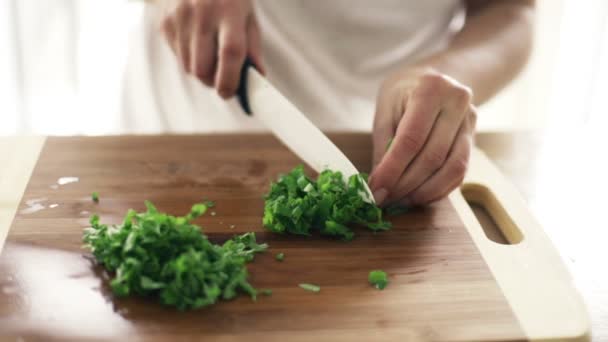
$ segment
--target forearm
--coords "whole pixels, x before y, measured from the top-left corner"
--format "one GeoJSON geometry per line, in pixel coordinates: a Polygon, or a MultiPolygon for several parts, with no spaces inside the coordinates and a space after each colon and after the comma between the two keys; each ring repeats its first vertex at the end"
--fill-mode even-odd
{"type": "Polygon", "coordinates": [[[532,43],[533,1],[500,0],[488,2],[479,8],[470,8],[466,23],[462,31],[458,33],[447,49],[415,64],[419,67],[430,67],[453,78],[472,89],[474,95],[473,102],[477,105],[481,104],[490,98],[515,77],[525,64],[529,55],[532,43]]]}

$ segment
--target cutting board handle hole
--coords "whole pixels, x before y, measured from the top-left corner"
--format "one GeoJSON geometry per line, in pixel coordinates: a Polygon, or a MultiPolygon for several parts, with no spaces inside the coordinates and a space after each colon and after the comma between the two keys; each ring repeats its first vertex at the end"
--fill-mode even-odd
{"type": "Polygon", "coordinates": [[[465,183],[461,188],[461,192],[464,198],[475,215],[487,238],[492,241],[499,244],[512,245],[520,243],[523,239],[523,234],[506,211],[500,202],[496,197],[486,186],[475,183],[465,183]]]}

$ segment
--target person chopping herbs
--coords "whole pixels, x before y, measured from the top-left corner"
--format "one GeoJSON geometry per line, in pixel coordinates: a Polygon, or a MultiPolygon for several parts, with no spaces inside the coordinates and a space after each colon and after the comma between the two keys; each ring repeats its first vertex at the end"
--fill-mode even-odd
{"type": "Polygon", "coordinates": [[[368,182],[378,204],[423,205],[444,197],[462,183],[472,146],[478,106],[488,100],[509,82],[523,68],[531,49],[534,0],[443,0],[429,1],[384,0],[371,2],[363,0],[310,1],[298,0],[167,0],[153,2],[145,9],[144,53],[131,53],[126,80],[124,105],[135,131],[220,132],[264,129],[252,118],[244,115],[234,98],[243,64],[247,58],[287,97],[321,129],[367,131],[372,128],[373,150],[373,168],[368,182]]]}

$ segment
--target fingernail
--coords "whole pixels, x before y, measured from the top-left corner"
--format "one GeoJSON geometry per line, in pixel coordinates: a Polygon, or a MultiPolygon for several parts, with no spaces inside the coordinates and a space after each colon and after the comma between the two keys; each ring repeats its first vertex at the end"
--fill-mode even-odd
{"type": "Polygon", "coordinates": [[[368,184],[371,188],[372,183],[373,185],[374,174],[372,173],[368,178],[368,184]]]}
{"type": "Polygon", "coordinates": [[[378,206],[382,205],[383,202],[386,198],[388,194],[388,192],[386,189],[382,188],[373,192],[373,195],[376,201],[376,203],[378,206]]]}

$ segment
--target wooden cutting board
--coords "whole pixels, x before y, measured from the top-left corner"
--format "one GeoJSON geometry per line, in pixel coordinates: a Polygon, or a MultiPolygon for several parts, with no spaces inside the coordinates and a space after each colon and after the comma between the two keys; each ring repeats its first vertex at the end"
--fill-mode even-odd
{"type": "MultiPolygon", "coordinates": [[[[517,244],[500,244],[489,240],[459,190],[447,199],[392,219],[393,230],[376,234],[357,228],[355,241],[343,242],[321,237],[284,236],[266,232],[261,225],[263,198],[271,180],[302,162],[270,135],[236,135],[198,136],[140,136],[46,139],[10,230],[0,260],[0,336],[7,339],[42,340],[206,340],[335,341],[496,341],[546,340],[589,341],[589,324],[586,311],[559,257],[514,190],[480,152],[475,151],[463,190],[469,200],[485,205],[504,232],[505,239],[517,244]],[[273,295],[253,301],[245,296],[196,311],[180,312],[145,298],[116,299],[108,289],[108,275],[92,263],[88,252],[81,248],[82,231],[92,213],[100,214],[102,222],[119,223],[129,208],[142,210],[146,199],[155,203],[160,210],[175,214],[185,214],[193,203],[207,198],[216,201],[215,216],[207,215],[197,221],[212,240],[222,241],[237,233],[256,231],[259,240],[270,244],[269,252],[260,255],[248,266],[253,286],[273,289],[273,295]],[[390,285],[382,292],[367,284],[368,271],[381,268],[389,274],[390,285]],[[307,292],[298,287],[299,282],[320,284],[320,293],[307,292]],[[285,252],[284,263],[273,259],[276,252],[285,252]],[[93,191],[99,192],[100,202],[96,204],[90,199],[93,191]]],[[[361,134],[338,134],[330,136],[360,170],[370,170],[370,136],[361,134]]]]}

